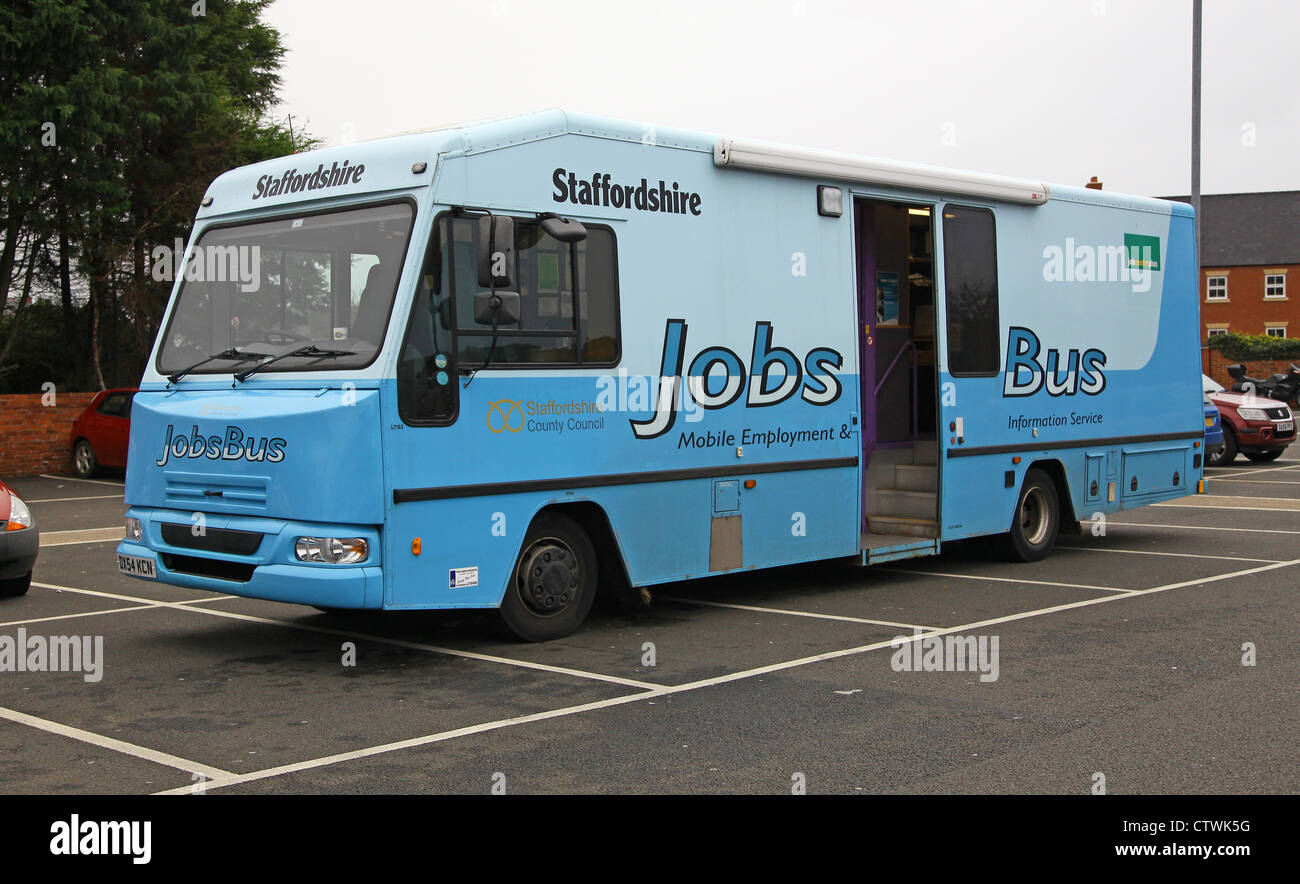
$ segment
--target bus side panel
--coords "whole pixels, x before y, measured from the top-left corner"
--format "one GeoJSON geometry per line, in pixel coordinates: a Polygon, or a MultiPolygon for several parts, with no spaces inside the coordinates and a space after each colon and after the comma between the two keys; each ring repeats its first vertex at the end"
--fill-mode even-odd
{"type": "MultiPolygon", "coordinates": [[[[393,503],[389,494],[385,606],[400,608],[492,607],[500,603],[530,522],[541,508],[589,501],[600,507],[608,519],[632,583],[646,585],[745,568],[758,568],[856,554],[857,467],[749,474],[739,460],[726,476],[670,481],[631,482],[537,493],[509,493],[509,485],[498,486],[492,494],[393,503]],[[743,554],[739,563],[717,563],[710,553],[716,519],[739,519],[743,554]],[[419,537],[419,554],[412,544],[419,537]]],[[[569,430],[569,417],[547,431],[527,427],[552,424],[556,419],[525,418],[519,433],[486,431],[478,447],[448,459],[443,468],[454,477],[474,474],[470,464],[497,450],[502,471],[530,465],[535,472],[528,478],[541,478],[543,468],[565,463],[575,448],[584,452],[583,477],[599,480],[610,473],[635,474],[646,467],[613,441],[626,425],[627,415],[612,414],[572,419],[575,425],[601,422],[601,427],[569,430]]],[[[443,456],[437,448],[420,449],[398,443],[449,429],[405,427],[390,434],[387,460],[397,473],[416,469],[416,461],[443,456]]],[[[552,397],[518,399],[525,414],[529,403],[583,401],[594,387],[594,379],[571,378],[557,390],[556,382],[541,385],[552,397]]],[[[385,388],[385,413],[396,414],[395,391],[390,383],[385,388]]],[[[492,402],[508,401],[502,391],[491,395],[492,402]]],[[[476,379],[472,387],[491,381],[487,377],[476,379]]],[[[734,449],[724,453],[735,461],[734,449]]]]}
{"type": "MultiPolygon", "coordinates": [[[[946,351],[941,379],[941,426],[961,425],[961,438],[951,431],[943,435],[942,536],[945,540],[1007,532],[1026,470],[1033,464],[1056,460],[1063,469],[1075,515],[1084,518],[1194,493],[1203,468],[1197,465],[1203,429],[1198,360],[1198,294],[1191,217],[1177,213],[1172,216],[1053,199],[1043,207],[996,207],[1001,371],[993,377],[965,377],[949,374],[946,351]],[[1158,250],[1159,268],[1146,276],[1115,279],[1113,259],[1103,250],[1137,243],[1158,250]],[[1050,263],[1070,249],[1076,262],[1068,269],[1050,263]],[[1091,356],[1091,373],[1069,370],[1091,356]],[[1049,376],[1058,386],[1055,395],[1046,387],[1049,376]],[[986,448],[1015,449],[979,453],[986,448]],[[1035,372],[1043,378],[1034,390],[1035,372]],[[1144,454],[1174,450],[1168,455],[1144,454]]],[[[940,318],[941,333],[946,335],[946,309],[940,318]]]]}
{"type": "MultiPolygon", "coordinates": [[[[828,218],[817,214],[816,181],[715,168],[710,153],[571,135],[440,161],[436,203],[487,205],[520,215],[550,210],[614,230],[617,252],[621,358],[616,366],[488,369],[456,381],[460,412],[452,426],[404,426],[392,382],[385,385],[385,464],[389,491],[463,486],[454,500],[389,503],[388,598],[393,606],[493,605],[499,601],[531,517],[546,503],[589,500],[603,506],[623,548],[633,583],[645,584],[714,572],[852,555],[858,550],[860,436],[854,417],[858,409],[852,235],[848,217],[828,218]],[[579,182],[634,186],[698,194],[692,209],[669,213],[563,200],[565,175],[579,182]],[[688,407],[676,396],[673,410],[659,410],[660,377],[686,371],[710,363],[716,407],[688,407]],[[715,488],[715,479],[756,480],[755,489],[740,488],[740,555],[710,555],[716,533],[736,530],[733,522],[714,523],[715,505],[732,491],[715,488]],[[453,589],[451,571],[475,568],[477,584],[453,589]],[[773,403],[753,393],[755,383],[781,392],[773,403]],[[529,481],[546,483],[542,490],[516,494],[511,489],[529,481]],[[422,554],[416,558],[409,547],[414,536],[422,537],[422,554]],[[833,469],[796,469],[829,460],[833,469]],[[792,376],[773,364],[795,364],[792,376]],[[672,425],[651,432],[668,415],[672,425]]],[[[472,274],[457,274],[458,297],[474,297],[472,274]]]]}

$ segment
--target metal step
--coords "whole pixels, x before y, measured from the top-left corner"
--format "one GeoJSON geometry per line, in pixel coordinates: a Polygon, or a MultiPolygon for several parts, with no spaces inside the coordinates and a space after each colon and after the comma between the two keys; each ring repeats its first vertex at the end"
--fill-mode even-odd
{"type": "Polygon", "coordinates": [[[937,470],[936,465],[918,464],[904,464],[900,463],[893,466],[894,479],[891,487],[902,490],[937,492],[937,470]]]}
{"type": "Polygon", "coordinates": [[[894,516],[881,516],[873,515],[868,517],[868,530],[870,534],[900,535],[925,538],[935,538],[939,536],[937,520],[894,516]]]}
{"type": "Polygon", "coordinates": [[[860,535],[860,545],[864,565],[898,560],[933,554],[938,551],[938,541],[931,538],[919,538],[909,535],[867,534],[860,535]]]}
{"type": "Polygon", "coordinates": [[[923,464],[934,465],[938,464],[938,443],[934,440],[917,440],[914,444],[912,451],[913,453],[913,463],[919,465],[923,464]]]}
{"type": "Polygon", "coordinates": [[[870,493],[868,519],[878,516],[892,516],[932,520],[937,517],[937,493],[933,491],[923,491],[899,489],[876,489],[870,493]]]}

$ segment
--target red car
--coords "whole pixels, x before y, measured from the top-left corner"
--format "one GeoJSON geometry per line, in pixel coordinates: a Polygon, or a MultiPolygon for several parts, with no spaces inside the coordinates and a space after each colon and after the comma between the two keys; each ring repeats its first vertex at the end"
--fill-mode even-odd
{"type": "Polygon", "coordinates": [[[1224,444],[1221,451],[1208,453],[1207,463],[1212,466],[1224,466],[1233,462],[1239,452],[1255,463],[1276,460],[1296,438],[1295,418],[1290,409],[1285,403],[1256,395],[1223,391],[1219,392],[1207,392],[1208,399],[1218,408],[1224,433],[1224,444]]]}
{"type": "Polygon", "coordinates": [[[39,548],[39,534],[33,517],[27,505],[4,482],[0,480],[0,596],[20,596],[26,593],[30,585],[32,572],[39,548]]]}
{"type": "Polygon", "coordinates": [[[85,479],[93,476],[100,467],[126,468],[131,408],[136,388],[121,388],[99,392],[73,424],[71,435],[74,468],[77,475],[85,479]]]}

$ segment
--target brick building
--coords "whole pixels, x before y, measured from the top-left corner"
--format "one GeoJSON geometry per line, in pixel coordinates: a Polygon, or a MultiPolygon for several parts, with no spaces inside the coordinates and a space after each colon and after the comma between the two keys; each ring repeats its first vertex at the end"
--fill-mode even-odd
{"type": "MultiPolygon", "coordinates": [[[[1300,191],[1202,195],[1202,212],[1200,293],[1202,338],[1230,331],[1256,335],[1265,334],[1281,337],[1300,337],[1300,191]]],[[[1209,356],[1203,347],[1203,364],[1210,375],[1209,356]]],[[[1169,198],[1187,202],[1186,196],[1169,198]]]]}

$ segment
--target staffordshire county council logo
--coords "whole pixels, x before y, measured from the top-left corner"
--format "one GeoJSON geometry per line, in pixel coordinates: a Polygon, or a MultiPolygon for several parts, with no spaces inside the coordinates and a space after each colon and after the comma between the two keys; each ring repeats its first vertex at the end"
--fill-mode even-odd
{"type": "Polygon", "coordinates": [[[498,401],[488,403],[489,408],[486,417],[487,427],[494,435],[507,431],[514,433],[520,432],[524,427],[525,420],[521,402],[503,399],[498,401]]]}

